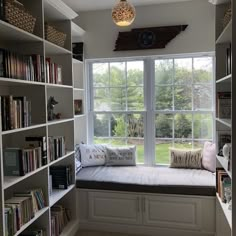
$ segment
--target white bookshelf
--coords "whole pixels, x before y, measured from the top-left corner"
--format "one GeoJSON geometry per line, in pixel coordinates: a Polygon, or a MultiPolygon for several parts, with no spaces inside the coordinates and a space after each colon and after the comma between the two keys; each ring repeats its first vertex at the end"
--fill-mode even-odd
{"type": "MultiPolygon", "coordinates": [[[[235,122],[235,90],[236,84],[234,80],[235,74],[236,73],[234,65],[236,52],[234,48],[235,44],[236,36],[232,29],[235,27],[235,6],[231,0],[211,0],[210,2],[216,5],[215,8],[216,8],[215,27],[215,33],[216,67],[216,74],[215,72],[216,80],[216,96],[218,92],[231,92],[231,116],[227,119],[223,119],[220,117],[216,117],[216,134],[219,135],[226,133],[227,134],[231,134],[231,142],[234,142],[235,130],[234,128],[236,123],[235,122]],[[232,18],[227,25],[223,28],[223,21],[224,15],[229,6],[230,2],[233,8],[232,11],[232,18]],[[227,69],[226,63],[227,61],[226,57],[228,48],[231,48],[232,60],[231,72],[226,73],[227,69]]],[[[236,228],[232,222],[234,222],[236,218],[235,217],[236,209],[229,210],[229,204],[223,203],[218,193],[216,195],[216,207],[217,211],[216,220],[217,230],[216,235],[232,236],[236,234],[236,228]]],[[[223,168],[227,174],[231,179],[232,202],[234,206],[236,200],[234,196],[235,194],[235,181],[234,181],[236,173],[233,168],[235,160],[233,158],[236,152],[235,144],[232,143],[230,164],[226,158],[217,155],[217,166],[223,168]]],[[[221,151],[218,148],[217,152],[221,151]]]]}
{"type": "MultiPolygon", "coordinates": [[[[18,129],[3,131],[0,123],[0,179],[1,190],[0,201],[0,235],[5,236],[4,201],[12,197],[15,192],[17,192],[38,187],[42,188],[46,203],[46,207],[36,213],[34,218],[21,227],[20,230],[13,236],[17,236],[29,227],[39,227],[45,229],[47,236],[51,235],[50,219],[51,215],[51,207],[55,204],[62,204],[71,211],[72,219],[64,229],[62,235],[71,235],[72,229],[76,230],[78,224],[76,210],[75,171],[74,151],[75,139],[74,133],[79,116],[74,117],[74,88],[77,81],[80,85],[77,92],[85,95],[83,77],[75,79],[73,75],[74,65],[82,66],[82,76],[84,63],[72,58],[72,40],[77,40],[84,35],[85,31],[71,21],[79,15],[69,7],[61,0],[38,0],[36,1],[25,1],[25,6],[37,19],[34,34],[29,33],[14,26],[6,22],[0,20],[0,47],[22,54],[40,54],[45,60],[48,56],[56,63],[62,65],[62,84],[51,84],[47,82],[39,82],[23,80],[11,78],[0,77],[0,95],[26,96],[31,100],[34,111],[32,111],[32,125],[28,127],[18,129]],[[3,149],[7,147],[23,147],[24,143],[24,138],[28,136],[65,136],[66,142],[66,154],[50,163],[48,158],[47,164],[23,176],[4,176],[3,159],[3,149]],[[52,194],[49,193],[49,175],[50,167],[56,165],[68,165],[72,166],[73,182],[66,190],[57,190],[53,189],[52,194]],[[46,22],[50,23],[68,35],[67,36],[64,48],[50,42],[45,39],[44,24],[46,22]],[[56,107],[55,113],[61,112],[62,116],[59,120],[47,121],[47,101],[50,96],[54,96],[59,103],[56,107]]],[[[85,113],[80,117],[86,117],[85,113]]],[[[84,124],[79,128],[83,127],[86,131],[84,124]]]]}

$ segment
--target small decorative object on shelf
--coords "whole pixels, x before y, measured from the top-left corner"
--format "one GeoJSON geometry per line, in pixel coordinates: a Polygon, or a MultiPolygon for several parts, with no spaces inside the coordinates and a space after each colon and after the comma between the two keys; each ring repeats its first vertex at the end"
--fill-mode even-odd
{"type": "Polygon", "coordinates": [[[47,40],[61,47],[64,47],[67,36],[66,34],[58,30],[54,27],[50,25],[47,23],[45,23],[45,36],[46,40],[47,40]]]}
{"type": "Polygon", "coordinates": [[[224,158],[225,157],[228,161],[230,159],[231,145],[231,143],[225,143],[225,145],[224,145],[222,150],[224,158]]]}
{"type": "Polygon", "coordinates": [[[51,121],[56,119],[60,119],[60,116],[57,116],[59,115],[54,113],[54,109],[55,105],[59,104],[58,103],[55,99],[54,97],[50,96],[48,100],[47,108],[48,110],[48,121],[51,121]]]}
{"type": "Polygon", "coordinates": [[[84,46],[83,42],[78,42],[80,43],[74,43],[72,44],[73,50],[73,58],[74,58],[80,61],[83,61],[83,44],[84,46]]]}
{"type": "Polygon", "coordinates": [[[5,20],[6,21],[15,26],[28,32],[33,33],[36,21],[36,18],[31,15],[25,8],[23,4],[19,1],[15,0],[2,0],[0,1],[5,1],[5,7],[4,5],[5,10],[4,14],[5,20]]]}
{"type": "Polygon", "coordinates": [[[83,113],[82,106],[82,100],[74,100],[74,109],[75,115],[79,115],[83,113]]]}

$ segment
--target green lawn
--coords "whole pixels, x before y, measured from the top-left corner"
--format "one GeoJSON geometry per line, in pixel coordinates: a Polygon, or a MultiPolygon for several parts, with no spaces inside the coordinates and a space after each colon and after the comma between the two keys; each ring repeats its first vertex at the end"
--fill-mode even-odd
{"type": "MultiPolygon", "coordinates": [[[[169,164],[169,147],[172,147],[172,143],[161,143],[156,145],[155,155],[156,157],[156,163],[161,164],[169,164]]],[[[142,145],[136,144],[137,150],[138,163],[144,163],[144,146],[142,145]]],[[[121,140],[112,140],[110,143],[111,145],[116,146],[125,146],[124,142],[121,140]]],[[[182,144],[175,144],[175,147],[178,148],[191,148],[192,146],[192,144],[184,143],[182,144]]],[[[97,139],[96,138],[95,143],[107,143],[107,139],[97,139]]]]}

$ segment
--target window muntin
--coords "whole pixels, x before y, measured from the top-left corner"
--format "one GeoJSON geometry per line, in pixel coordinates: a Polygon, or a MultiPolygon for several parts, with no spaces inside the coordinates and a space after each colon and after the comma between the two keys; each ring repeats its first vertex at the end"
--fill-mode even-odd
{"type": "Polygon", "coordinates": [[[138,160],[140,163],[144,163],[144,104],[144,61],[139,60],[137,61],[131,61],[100,63],[92,63],[93,91],[93,95],[92,102],[94,116],[93,120],[94,128],[94,143],[108,143],[116,146],[137,145],[138,160]],[[106,80],[103,85],[101,82],[106,80]]]}
{"type": "Polygon", "coordinates": [[[148,163],[153,159],[152,163],[163,164],[169,164],[169,147],[188,148],[195,148],[202,147],[205,141],[213,139],[213,60],[212,56],[199,56],[191,57],[158,59],[136,60],[125,60],[117,62],[112,61],[108,62],[91,63],[92,91],[91,99],[94,127],[91,131],[95,143],[109,143],[113,145],[137,145],[138,161],[141,163],[145,162],[148,163]],[[144,146],[149,142],[154,143],[151,146],[155,152],[155,156],[151,157],[144,157],[144,146]],[[155,64],[154,75],[144,79],[145,74],[153,75],[146,72],[148,67],[150,71],[150,64],[155,64]],[[147,134],[148,126],[155,127],[154,136],[147,134]],[[150,106],[145,105],[148,96],[153,96],[147,101],[153,101],[154,109],[150,106]],[[148,120],[144,117],[152,117],[147,114],[154,114],[153,125],[151,120],[148,120]],[[138,131],[133,128],[138,126],[138,131]],[[144,80],[149,80],[148,84],[144,80]],[[147,111],[144,107],[148,107],[147,111]],[[152,141],[154,137],[156,141],[152,141]],[[153,93],[151,93],[154,86],[153,93]]]}
{"type": "Polygon", "coordinates": [[[169,147],[194,148],[201,147],[205,141],[213,139],[213,72],[213,57],[199,57],[191,58],[177,58],[162,60],[155,60],[155,86],[156,108],[155,112],[156,116],[155,120],[156,154],[156,163],[169,164],[169,152],[167,151],[169,147]],[[167,78],[168,83],[166,83],[165,78],[167,78]]]}

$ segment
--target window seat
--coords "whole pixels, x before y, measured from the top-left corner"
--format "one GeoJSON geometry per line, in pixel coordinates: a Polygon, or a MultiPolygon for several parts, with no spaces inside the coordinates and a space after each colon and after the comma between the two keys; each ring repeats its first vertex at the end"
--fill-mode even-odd
{"type": "Polygon", "coordinates": [[[209,196],[215,196],[215,175],[209,171],[193,169],[177,169],[166,167],[147,167],[143,166],[115,167],[97,166],[99,167],[90,167],[82,168],[77,175],[76,184],[77,188],[88,189],[106,190],[149,193],[172,194],[190,195],[209,196]]]}

